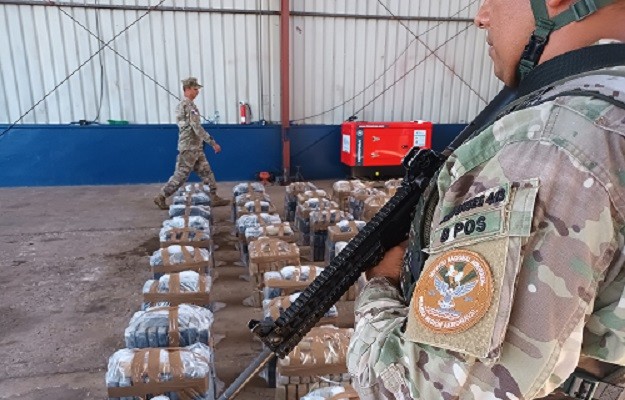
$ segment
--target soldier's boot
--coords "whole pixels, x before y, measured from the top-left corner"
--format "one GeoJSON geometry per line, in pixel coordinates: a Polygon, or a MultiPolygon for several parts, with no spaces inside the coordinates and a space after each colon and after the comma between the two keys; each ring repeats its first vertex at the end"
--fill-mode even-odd
{"type": "Polygon", "coordinates": [[[211,196],[211,206],[214,207],[225,206],[229,204],[230,204],[230,200],[225,199],[220,197],[215,193],[211,193],[210,198],[211,196]]]}
{"type": "Polygon", "coordinates": [[[166,199],[164,195],[163,194],[159,194],[153,199],[155,204],[162,210],[167,210],[168,208],[167,204],[166,203],[166,199]]]}

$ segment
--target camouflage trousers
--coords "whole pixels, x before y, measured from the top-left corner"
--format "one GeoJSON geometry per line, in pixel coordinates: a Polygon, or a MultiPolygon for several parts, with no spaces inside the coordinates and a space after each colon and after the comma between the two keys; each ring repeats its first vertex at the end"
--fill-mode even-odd
{"type": "Polygon", "coordinates": [[[186,150],[180,151],[177,157],[176,165],[174,173],[169,179],[167,183],[162,187],[161,192],[165,197],[169,197],[178,189],[185,184],[191,172],[196,172],[202,180],[202,182],[210,187],[211,193],[215,193],[217,188],[215,177],[213,172],[207,160],[203,150],[186,150]]]}

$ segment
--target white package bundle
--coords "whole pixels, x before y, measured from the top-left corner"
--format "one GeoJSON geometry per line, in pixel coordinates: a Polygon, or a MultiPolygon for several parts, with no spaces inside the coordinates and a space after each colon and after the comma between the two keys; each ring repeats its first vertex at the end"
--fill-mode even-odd
{"type": "Polygon", "coordinates": [[[291,195],[296,196],[301,193],[312,190],[317,190],[317,187],[311,182],[294,182],[290,184],[289,184],[286,189],[286,193],[291,195]]]}
{"type": "Polygon", "coordinates": [[[171,245],[166,248],[162,248],[154,252],[150,258],[150,265],[157,280],[163,273],[181,272],[187,270],[195,271],[201,273],[209,273],[213,267],[211,253],[207,248],[199,248],[188,246],[171,245]]]}
{"type": "Polygon", "coordinates": [[[212,217],[211,210],[210,206],[202,206],[204,205],[194,206],[178,205],[174,204],[169,207],[169,214],[170,218],[177,217],[181,217],[186,215],[191,216],[199,216],[204,218],[210,221],[212,217]]]}
{"type": "Polygon", "coordinates": [[[180,188],[176,193],[178,195],[183,195],[189,193],[202,193],[209,194],[211,191],[210,186],[200,183],[189,183],[180,188]]]}
{"type": "Polygon", "coordinates": [[[270,196],[266,193],[255,192],[251,193],[244,193],[235,197],[235,202],[234,202],[236,206],[244,206],[247,202],[256,200],[270,202],[271,200],[270,196]]]}
{"type": "MultiPolygon", "coordinates": [[[[347,220],[342,220],[336,224],[339,228],[341,232],[349,232],[352,230],[352,226],[354,226],[347,220]]],[[[359,232],[366,225],[366,221],[355,220],[357,221],[352,221],[356,226],[359,232]]]]}
{"type": "Polygon", "coordinates": [[[277,236],[281,237],[290,236],[294,236],[294,232],[290,226],[289,222],[282,222],[282,223],[275,225],[259,226],[261,225],[252,226],[245,229],[245,235],[246,239],[257,238],[262,236],[273,237],[277,236]]]}
{"type": "Polygon", "coordinates": [[[125,330],[124,337],[127,348],[168,347],[182,347],[191,345],[197,342],[209,344],[210,332],[214,319],[211,311],[198,306],[186,304],[170,307],[151,307],[144,311],[139,311],[134,314],[125,330]]]}
{"type": "Polygon", "coordinates": [[[321,387],[313,390],[304,396],[299,399],[302,400],[345,400],[352,399],[356,400],[360,398],[359,397],[356,391],[352,388],[346,388],[342,386],[332,386],[328,387],[321,387]]]}
{"type": "Polygon", "coordinates": [[[195,400],[214,400],[216,396],[216,380],[214,368],[214,356],[210,347],[202,343],[196,343],[190,346],[178,348],[122,349],[115,352],[108,360],[108,368],[105,378],[109,399],[133,399],[145,398],[149,395],[162,394],[172,400],[190,399],[195,400]]]}
{"type": "Polygon", "coordinates": [[[159,238],[161,242],[168,242],[176,240],[206,241],[209,241],[211,238],[210,231],[193,228],[180,228],[169,226],[161,228],[159,234],[159,238]]]}
{"type": "Polygon", "coordinates": [[[187,221],[185,217],[176,217],[163,221],[163,227],[184,228],[193,228],[201,230],[206,232],[210,232],[210,222],[205,218],[198,216],[190,216],[187,221]]]}
{"type": "Polygon", "coordinates": [[[185,303],[198,305],[207,307],[210,306],[210,299],[209,295],[212,287],[212,279],[209,275],[199,274],[193,271],[184,271],[179,273],[165,274],[157,280],[151,279],[146,281],[142,291],[144,298],[144,302],[142,306],[142,310],[155,306],[168,306],[177,305],[185,303]]]}
{"type": "Polygon", "coordinates": [[[186,193],[182,195],[173,197],[172,203],[176,205],[196,205],[211,206],[211,198],[209,194],[201,192],[197,193],[186,193]]]}
{"type": "Polygon", "coordinates": [[[233,194],[235,198],[240,195],[246,193],[257,192],[261,193],[265,192],[265,187],[259,182],[248,182],[244,183],[239,183],[233,187],[233,194]]]}
{"type": "Polygon", "coordinates": [[[265,300],[269,300],[281,296],[283,291],[291,288],[285,287],[290,285],[284,285],[283,281],[292,281],[296,286],[296,282],[301,282],[304,284],[297,290],[301,290],[322,273],[325,268],[313,266],[286,266],[277,271],[266,271],[263,275],[265,286],[263,290],[265,300]]]}
{"type": "Polygon", "coordinates": [[[259,226],[263,224],[265,225],[280,224],[281,220],[279,216],[272,214],[263,213],[259,214],[249,214],[243,215],[237,219],[236,226],[237,226],[237,230],[241,235],[245,235],[245,230],[249,227],[259,226]]]}
{"type": "Polygon", "coordinates": [[[248,201],[242,206],[249,212],[269,212],[271,207],[271,203],[267,201],[248,201]]]}

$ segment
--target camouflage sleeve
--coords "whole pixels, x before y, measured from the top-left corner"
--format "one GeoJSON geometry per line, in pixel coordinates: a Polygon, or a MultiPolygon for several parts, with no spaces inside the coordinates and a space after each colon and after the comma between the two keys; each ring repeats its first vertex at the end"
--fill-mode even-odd
{"type": "Polygon", "coordinates": [[[212,136],[203,128],[200,122],[199,112],[196,118],[190,118],[192,128],[196,135],[211,146],[214,146],[216,143],[212,136]]]}

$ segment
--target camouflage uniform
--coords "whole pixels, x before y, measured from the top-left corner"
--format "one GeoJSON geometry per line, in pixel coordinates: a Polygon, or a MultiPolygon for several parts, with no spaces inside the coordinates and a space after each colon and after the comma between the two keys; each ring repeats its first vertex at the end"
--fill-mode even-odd
{"type": "MultiPolygon", "coordinates": [[[[482,256],[493,272],[494,287],[487,314],[473,327],[445,333],[425,329],[420,315],[421,299],[437,291],[414,292],[409,307],[400,291],[383,278],[373,278],[365,287],[356,303],[357,326],[348,352],[348,365],[362,399],[526,399],[543,397],[559,387],[577,366],[581,356],[623,366],[625,362],[625,250],[625,109],[593,97],[565,96],[506,115],[456,150],[440,171],[434,188],[439,194],[425,251],[430,254],[417,286],[439,258],[454,252],[469,252],[482,256]],[[478,326],[490,319],[490,329],[480,331],[478,326]]],[[[625,66],[568,82],[579,87],[593,87],[622,102],[625,98],[625,66]]],[[[419,249],[414,240],[420,221],[414,220],[405,263],[411,263],[419,249]]]]}
{"type": "Polygon", "coordinates": [[[186,182],[191,172],[194,171],[200,176],[204,184],[208,185],[211,189],[211,193],[215,194],[217,187],[215,177],[203,151],[203,142],[207,142],[210,146],[214,146],[216,142],[204,129],[200,123],[200,115],[197,107],[192,100],[184,98],[176,108],[176,118],[179,129],[178,149],[179,153],[177,157],[175,172],[166,184],[162,187],[161,192],[166,198],[171,195],[186,182]]]}

